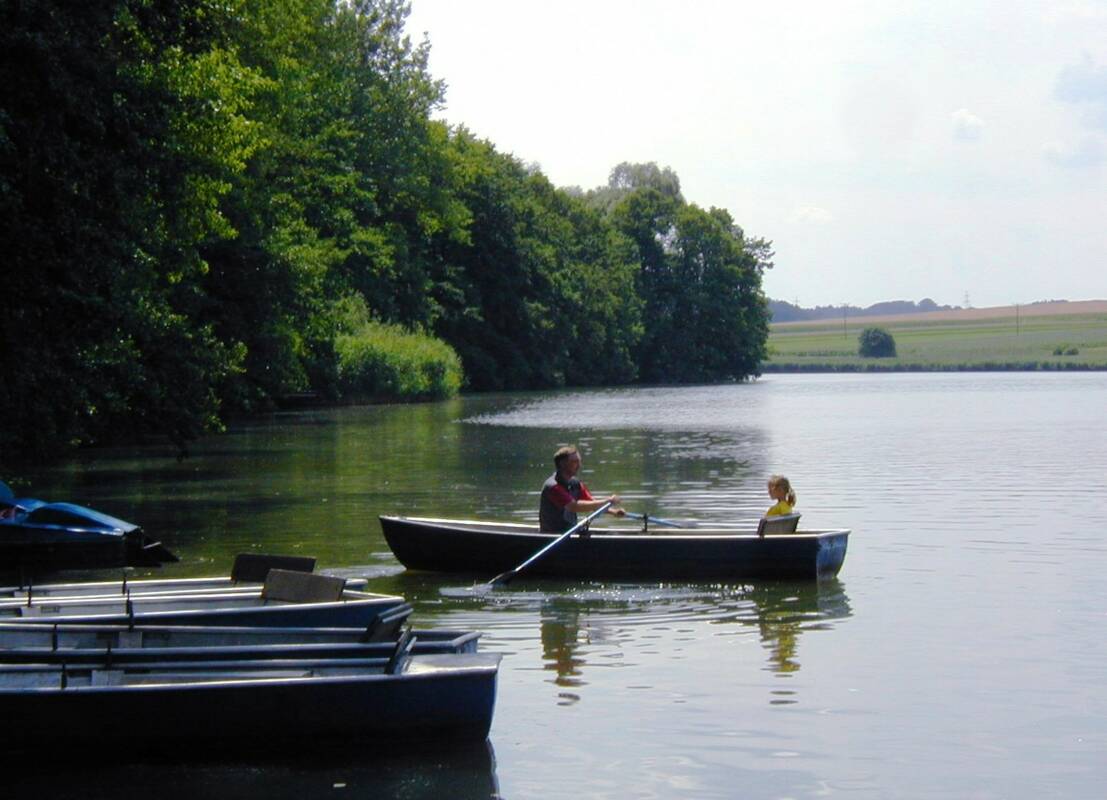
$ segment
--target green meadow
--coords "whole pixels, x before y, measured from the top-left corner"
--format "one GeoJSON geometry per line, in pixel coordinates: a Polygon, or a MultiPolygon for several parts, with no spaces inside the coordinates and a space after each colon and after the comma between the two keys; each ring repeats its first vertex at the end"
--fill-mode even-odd
{"type": "Polygon", "coordinates": [[[1107,369],[1107,314],[1087,314],[1028,316],[1024,313],[1017,318],[1013,310],[1010,316],[973,319],[921,319],[916,315],[904,315],[901,321],[885,317],[878,321],[861,318],[772,325],[768,342],[769,357],[762,365],[762,371],[947,370],[1018,370],[1107,369]],[[865,327],[880,327],[890,332],[896,341],[897,357],[864,359],[858,355],[858,336],[865,327]]]}

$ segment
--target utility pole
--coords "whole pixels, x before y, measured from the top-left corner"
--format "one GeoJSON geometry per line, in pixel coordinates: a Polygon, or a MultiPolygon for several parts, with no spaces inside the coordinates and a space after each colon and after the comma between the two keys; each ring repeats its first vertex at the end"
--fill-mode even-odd
{"type": "Polygon", "coordinates": [[[1020,322],[1019,310],[1020,311],[1018,302],[1015,304],[1016,318],[1016,336],[1020,335],[1019,334],[1020,322]]]}

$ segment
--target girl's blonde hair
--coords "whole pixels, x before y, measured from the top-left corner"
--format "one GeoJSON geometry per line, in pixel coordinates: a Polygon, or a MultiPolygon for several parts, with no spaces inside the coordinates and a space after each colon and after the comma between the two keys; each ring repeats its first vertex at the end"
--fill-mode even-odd
{"type": "Polygon", "coordinates": [[[786,502],[790,505],[794,506],[797,501],[797,497],[787,477],[779,474],[774,474],[768,479],[769,486],[774,488],[779,487],[785,491],[786,495],[786,502]]]}

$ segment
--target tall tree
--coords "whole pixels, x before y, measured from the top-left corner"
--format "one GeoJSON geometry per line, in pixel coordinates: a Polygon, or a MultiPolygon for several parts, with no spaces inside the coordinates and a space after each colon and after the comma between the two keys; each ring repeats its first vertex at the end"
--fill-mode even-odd
{"type": "Polygon", "coordinates": [[[527,388],[575,383],[626,382],[635,376],[632,351],[640,334],[640,306],[634,289],[633,247],[607,221],[580,200],[554,188],[544,176],[461,129],[451,136],[454,190],[472,215],[465,239],[440,240],[435,296],[443,310],[434,330],[457,349],[473,389],[527,388]]]}
{"type": "Polygon", "coordinates": [[[723,209],[706,211],[651,186],[631,190],[614,208],[611,215],[617,227],[636,244],[639,266],[636,286],[644,304],[644,333],[637,351],[638,371],[643,381],[666,383],[745,378],[755,373],[764,355],[768,329],[768,307],[760,289],[761,273],[770,254],[768,243],[757,239],[749,250],[740,229],[723,209]]]}
{"type": "Polygon", "coordinates": [[[591,205],[605,213],[610,213],[621,200],[636,190],[649,188],[655,190],[665,197],[678,203],[683,203],[684,199],[681,193],[679,177],[670,167],[661,168],[654,162],[640,163],[622,162],[611,170],[607,185],[589,191],[585,196],[591,205]]]}
{"type": "Polygon", "coordinates": [[[217,42],[223,25],[236,11],[229,2],[152,5],[138,0],[68,4],[25,0],[4,4],[0,16],[0,186],[0,238],[7,254],[6,291],[15,300],[0,318],[2,358],[6,379],[0,383],[0,411],[7,422],[0,433],[2,446],[29,455],[126,434],[164,433],[181,443],[217,420],[218,404],[212,377],[235,370],[237,353],[222,346],[210,329],[189,315],[197,278],[206,268],[196,248],[206,238],[230,233],[217,207],[227,181],[256,144],[240,113],[253,80],[217,42]]]}

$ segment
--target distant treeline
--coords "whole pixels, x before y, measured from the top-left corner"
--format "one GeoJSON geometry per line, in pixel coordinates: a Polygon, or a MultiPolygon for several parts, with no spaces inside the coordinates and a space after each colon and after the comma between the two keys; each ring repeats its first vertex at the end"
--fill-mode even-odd
{"type": "Polygon", "coordinates": [[[462,386],[477,390],[652,382],[740,380],[753,374],[764,357],[769,315],[760,280],[772,257],[769,242],[746,236],[725,210],[701,208],[684,200],[676,174],[653,164],[621,164],[612,171],[608,185],[594,190],[558,189],[540,172],[466,131],[431,120],[445,90],[427,71],[428,44],[414,44],[403,34],[408,5],[397,0],[197,0],[193,2],[15,0],[0,7],[0,237],[4,261],[4,309],[0,316],[0,458],[17,461],[85,445],[164,436],[182,445],[235,415],[266,410],[285,397],[307,393],[325,400],[446,397],[462,386]]]}
{"type": "Polygon", "coordinates": [[[893,315],[950,310],[961,307],[945,305],[939,305],[929,298],[925,298],[917,303],[909,301],[886,301],[863,308],[850,305],[832,306],[818,306],[808,309],[783,301],[768,299],[772,322],[785,322],[871,316],[893,315]]]}

